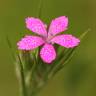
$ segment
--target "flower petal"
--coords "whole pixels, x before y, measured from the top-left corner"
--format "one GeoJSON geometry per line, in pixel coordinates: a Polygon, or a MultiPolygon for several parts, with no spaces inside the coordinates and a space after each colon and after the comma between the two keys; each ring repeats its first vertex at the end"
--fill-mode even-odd
{"type": "Polygon", "coordinates": [[[68,18],[66,16],[62,16],[57,18],[56,18],[53,20],[52,21],[49,28],[48,36],[52,35],[53,36],[61,32],[66,30],[68,26],[68,18]]]}
{"type": "Polygon", "coordinates": [[[38,47],[39,46],[43,44],[44,44],[44,42],[42,38],[37,36],[25,36],[25,37],[21,39],[22,40],[17,43],[18,49],[23,50],[31,50],[38,47]]]}
{"type": "Polygon", "coordinates": [[[45,36],[46,38],[47,34],[46,27],[44,23],[39,19],[37,18],[29,17],[27,18],[26,19],[26,27],[33,32],[39,34],[37,35],[45,36]]]}
{"type": "Polygon", "coordinates": [[[59,35],[55,37],[51,40],[51,42],[56,43],[67,48],[72,48],[76,46],[80,43],[80,40],[77,38],[71,35],[59,35]]]}
{"type": "Polygon", "coordinates": [[[54,47],[50,44],[45,44],[41,50],[40,53],[40,55],[43,61],[47,63],[51,63],[56,57],[56,53],[54,47]]]}

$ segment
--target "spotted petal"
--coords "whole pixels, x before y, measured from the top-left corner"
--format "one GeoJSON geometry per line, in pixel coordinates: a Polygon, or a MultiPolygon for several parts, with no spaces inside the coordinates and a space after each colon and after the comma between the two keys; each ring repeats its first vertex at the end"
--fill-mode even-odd
{"type": "Polygon", "coordinates": [[[25,36],[25,37],[21,39],[22,40],[17,43],[18,49],[23,50],[31,50],[35,48],[36,48],[44,43],[43,39],[41,37],[35,36],[25,36]]]}
{"type": "Polygon", "coordinates": [[[45,44],[42,49],[41,48],[40,55],[42,60],[47,63],[51,63],[56,57],[56,53],[54,47],[50,44],[45,44]]]}
{"type": "Polygon", "coordinates": [[[68,18],[66,16],[62,16],[57,18],[56,18],[53,20],[52,21],[49,28],[48,36],[52,35],[53,36],[57,34],[66,30],[68,26],[68,18]]]}
{"type": "Polygon", "coordinates": [[[40,19],[31,17],[27,17],[29,18],[26,18],[26,27],[33,32],[39,34],[37,35],[45,36],[46,38],[47,34],[45,23],[44,25],[43,23],[40,19]]]}
{"type": "Polygon", "coordinates": [[[56,43],[67,48],[72,48],[76,46],[80,43],[80,40],[77,38],[71,35],[59,35],[55,37],[51,40],[51,42],[56,43]]]}

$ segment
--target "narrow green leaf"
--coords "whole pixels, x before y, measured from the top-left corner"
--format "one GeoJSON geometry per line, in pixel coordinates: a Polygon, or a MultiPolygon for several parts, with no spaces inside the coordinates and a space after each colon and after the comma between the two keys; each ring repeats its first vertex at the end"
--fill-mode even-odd
{"type": "Polygon", "coordinates": [[[13,50],[11,42],[7,34],[6,37],[6,41],[8,46],[10,50],[11,55],[14,61],[16,58],[16,54],[13,50]]]}
{"type": "Polygon", "coordinates": [[[89,27],[86,31],[81,34],[79,38],[80,38],[81,41],[85,36],[86,36],[89,31],[91,31],[91,29],[89,27]]]}

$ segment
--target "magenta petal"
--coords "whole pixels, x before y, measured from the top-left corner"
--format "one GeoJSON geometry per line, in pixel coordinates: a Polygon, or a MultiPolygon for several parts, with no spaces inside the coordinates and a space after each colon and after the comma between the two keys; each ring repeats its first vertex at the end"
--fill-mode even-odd
{"type": "Polygon", "coordinates": [[[47,34],[46,27],[44,23],[39,19],[37,18],[29,17],[27,18],[26,19],[26,27],[33,32],[39,34],[37,35],[45,36],[46,38],[47,34]]]}
{"type": "Polygon", "coordinates": [[[51,40],[51,42],[56,43],[67,48],[72,48],[76,46],[78,46],[78,45],[80,42],[81,41],[77,38],[71,35],[59,35],[55,37],[51,40]]]}
{"type": "Polygon", "coordinates": [[[40,55],[43,61],[47,63],[51,63],[56,57],[56,53],[54,47],[50,44],[45,44],[41,50],[40,53],[40,55]]]}
{"type": "Polygon", "coordinates": [[[22,40],[17,43],[18,49],[23,50],[31,50],[38,47],[39,46],[43,44],[44,44],[44,42],[42,38],[37,36],[25,36],[25,37],[21,39],[22,40]]]}
{"type": "Polygon", "coordinates": [[[55,35],[61,32],[66,30],[68,26],[68,18],[66,16],[62,16],[57,18],[56,18],[53,20],[52,21],[49,28],[48,36],[53,35],[55,35]]]}

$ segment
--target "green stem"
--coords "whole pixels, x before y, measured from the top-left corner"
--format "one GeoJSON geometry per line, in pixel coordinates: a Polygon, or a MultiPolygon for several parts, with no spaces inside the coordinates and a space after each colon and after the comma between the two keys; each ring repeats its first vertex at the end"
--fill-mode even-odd
{"type": "Polygon", "coordinates": [[[20,81],[20,86],[21,96],[27,96],[27,93],[25,81],[24,70],[23,69],[22,62],[19,55],[18,56],[19,62],[19,66],[20,78],[19,77],[20,81]]]}
{"type": "Polygon", "coordinates": [[[39,0],[38,12],[37,17],[41,18],[42,4],[43,0],[39,0]]]}

